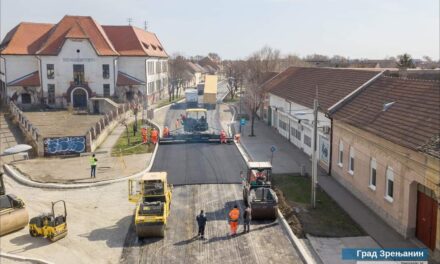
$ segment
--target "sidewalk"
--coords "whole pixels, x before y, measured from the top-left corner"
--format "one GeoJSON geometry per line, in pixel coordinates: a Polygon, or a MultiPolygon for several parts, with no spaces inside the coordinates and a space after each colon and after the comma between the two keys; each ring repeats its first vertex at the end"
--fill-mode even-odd
{"type": "MultiPolygon", "coordinates": [[[[350,216],[355,221],[382,247],[387,248],[414,248],[418,246],[412,242],[405,239],[381,219],[376,214],[341,185],[332,177],[327,175],[324,170],[320,170],[318,177],[319,186],[333,198],[350,216]]],[[[284,138],[273,128],[258,120],[255,120],[255,137],[249,137],[250,131],[250,123],[247,125],[242,133],[241,142],[254,160],[270,160],[270,149],[273,144],[277,149],[273,159],[274,173],[300,173],[300,165],[305,165],[307,173],[311,175],[311,161],[308,156],[284,138]]],[[[235,124],[237,130],[238,132],[238,124],[235,124]]]]}

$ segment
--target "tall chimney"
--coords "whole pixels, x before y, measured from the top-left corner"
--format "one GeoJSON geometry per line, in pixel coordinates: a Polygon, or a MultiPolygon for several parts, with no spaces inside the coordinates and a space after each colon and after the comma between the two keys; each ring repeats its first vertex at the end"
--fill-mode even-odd
{"type": "Polygon", "coordinates": [[[400,67],[399,70],[399,77],[402,78],[406,79],[408,74],[407,68],[405,67],[400,67]]]}

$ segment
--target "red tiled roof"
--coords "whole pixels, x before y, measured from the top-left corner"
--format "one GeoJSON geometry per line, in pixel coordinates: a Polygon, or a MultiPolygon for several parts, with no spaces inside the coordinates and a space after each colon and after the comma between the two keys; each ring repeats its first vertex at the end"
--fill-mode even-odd
{"type": "Polygon", "coordinates": [[[27,87],[36,86],[40,86],[40,79],[39,72],[37,71],[34,72],[19,78],[7,84],[9,86],[18,86],[27,87]]]}
{"type": "Polygon", "coordinates": [[[118,55],[112,44],[105,34],[101,26],[90,17],[86,16],[65,16],[51,31],[49,37],[37,53],[43,55],[57,55],[63,46],[65,39],[70,38],[87,38],[96,51],[98,55],[104,56],[111,55],[118,55]]]}
{"type": "Polygon", "coordinates": [[[53,24],[32,23],[24,22],[18,25],[10,31],[8,33],[3,40],[0,46],[1,52],[4,55],[16,55],[35,54],[47,38],[50,31],[53,27],[53,24]]]}
{"type": "Polygon", "coordinates": [[[436,81],[405,79],[381,76],[333,113],[332,118],[349,124],[372,133],[396,144],[412,149],[417,150],[428,144],[434,138],[440,134],[440,82],[436,81]],[[384,112],[384,104],[395,102],[384,112]]]}
{"type": "Polygon", "coordinates": [[[117,85],[122,86],[136,85],[140,85],[145,84],[144,82],[134,77],[120,71],[118,71],[117,81],[117,85]]]}
{"type": "Polygon", "coordinates": [[[2,54],[9,55],[57,55],[61,49],[66,39],[88,39],[98,55],[103,56],[115,56],[119,55],[128,56],[141,56],[162,57],[167,58],[168,56],[162,45],[157,37],[154,33],[144,31],[138,28],[130,26],[101,26],[89,16],[66,16],[57,24],[25,23],[21,23],[10,31],[1,43],[2,54]]]}
{"type": "Polygon", "coordinates": [[[116,49],[121,55],[130,56],[145,56],[147,55],[153,57],[168,57],[168,56],[158,38],[154,33],[148,32],[132,26],[103,26],[104,30],[114,45],[116,49]]]}
{"type": "Polygon", "coordinates": [[[321,108],[326,110],[330,107],[378,74],[378,71],[371,71],[344,69],[325,68],[290,67],[273,78],[268,82],[265,83],[263,88],[269,90],[271,94],[278,96],[307,107],[313,108],[313,101],[316,96],[316,88],[318,88],[318,98],[321,108]]]}

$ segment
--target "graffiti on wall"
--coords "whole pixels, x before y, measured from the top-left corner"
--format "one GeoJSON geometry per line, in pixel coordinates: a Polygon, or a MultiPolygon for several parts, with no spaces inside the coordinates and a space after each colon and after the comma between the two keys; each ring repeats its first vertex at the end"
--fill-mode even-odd
{"type": "Polygon", "coordinates": [[[86,136],[73,136],[71,137],[60,137],[44,138],[44,152],[45,156],[58,155],[78,154],[86,151],[86,136]]]}

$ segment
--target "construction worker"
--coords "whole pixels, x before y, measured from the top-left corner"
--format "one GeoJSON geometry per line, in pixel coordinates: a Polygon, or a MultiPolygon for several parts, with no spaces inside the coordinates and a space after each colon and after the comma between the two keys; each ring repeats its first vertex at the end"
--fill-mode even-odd
{"type": "Polygon", "coordinates": [[[177,118],[175,124],[175,129],[177,130],[179,128],[180,124],[180,120],[181,119],[177,118]]]}
{"type": "Polygon", "coordinates": [[[91,171],[91,178],[96,178],[96,173],[97,161],[98,161],[95,156],[95,155],[94,153],[90,159],[91,171]]]}
{"type": "Polygon", "coordinates": [[[226,138],[226,134],[224,130],[221,130],[220,135],[220,142],[221,144],[225,143],[226,145],[227,141],[226,138]]]}
{"type": "Polygon", "coordinates": [[[229,221],[231,232],[231,236],[235,236],[237,233],[238,223],[240,215],[240,212],[238,208],[238,205],[236,204],[233,209],[229,212],[229,221]]]}
{"type": "Polygon", "coordinates": [[[248,206],[246,206],[246,210],[245,208],[243,216],[244,224],[244,233],[248,233],[250,230],[251,216],[251,208],[248,206]]]}
{"type": "Polygon", "coordinates": [[[198,224],[198,236],[201,236],[201,239],[205,239],[204,237],[204,233],[207,220],[207,218],[203,210],[202,209],[199,215],[197,215],[196,220],[198,224]]]}
{"type": "Polygon", "coordinates": [[[141,131],[142,137],[142,143],[144,144],[148,143],[148,135],[147,128],[143,127],[141,131]]]}
{"type": "Polygon", "coordinates": [[[163,131],[163,135],[164,139],[165,137],[169,137],[169,130],[167,126],[165,126],[163,131]]]}
{"type": "Polygon", "coordinates": [[[153,130],[151,132],[151,141],[153,144],[157,144],[158,138],[158,132],[154,127],[153,130]]]}

